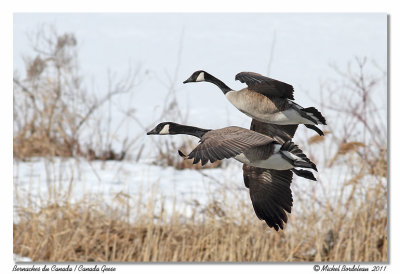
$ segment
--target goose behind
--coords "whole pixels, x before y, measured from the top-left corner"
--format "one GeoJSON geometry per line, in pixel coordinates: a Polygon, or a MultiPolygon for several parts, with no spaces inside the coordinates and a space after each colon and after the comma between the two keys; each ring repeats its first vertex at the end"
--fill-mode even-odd
{"type": "Polygon", "coordinates": [[[315,125],[322,124],[326,124],[326,120],[318,110],[313,107],[304,108],[294,102],[293,92],[293,87],[286,83],[251,72],[242,72],[236,75],[235,79],[247,84],[249,87],[236,91],[230,88],[220,80],[203,70],[195,71],[184,83],[197,82],[209,82],[214,84],[219,87],[229,101],[239,110],[252,118],[262,122],[283,125],[303,124],[307,127],[316,131],[318,134],[323,135],[323,132],[315,125]]]}

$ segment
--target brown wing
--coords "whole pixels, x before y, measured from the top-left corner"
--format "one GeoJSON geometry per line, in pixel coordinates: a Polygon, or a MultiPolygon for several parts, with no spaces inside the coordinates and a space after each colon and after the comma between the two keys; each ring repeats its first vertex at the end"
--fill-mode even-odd
{"type": "MultiPolygon", "coordinates": [[[[293,174],[291,170],[275,170],[259,168],[246,165],[243,165],[243,173],[245,186],[249,188],[250,196],[257,217],[265,221],[269,227],[272,227],[276,230],[283,229],[283,223],[287,223],[287,216],[285,212],[290,213],[293,201],[290,186],[293,174]]],[[[292,139],[297,129],[297,125],[278,125],[260,122],[254,119],[253,118],[250,129],[257,132],[268,135],[282,144],[287,141],[292,139]]]]}
{"type": "Polygon", "coordinates": [[[249,89],[256,92],[264,95],[268,97],[270,96],[275,97],[285,98],[289,99],[294,100],[293,94],[294,90],[292,85],[261,75],[257,73],[251,72],[242,72],[235,75],[235,80],[238,80],[243,83],[247,84],[249,89]]]}
{"type": "Polygon", "coordinates": [[[272,138],[273,138],[282,144],[287,141],[291,140],[293,137],[297,129],[298,125],[279,125],[261,122],[254,119],[252,119],[250,129],[259,133],[264,134],[272,138]]]}
{"type": "Polygon", "coordinates": [[[283,224],[287,222],[287,216],[286,212],[290,213],[293,202],[290,186],[293,174],[291,170],[275,170],[258,168],[243,164],[244,181],[247,188],[248,186],[254,210],[258,218],[264,220],[269,227],[273,227],[276,231],[283,228],[283,224]]]}
{"type": "Polygon", "coordinates": [[[212,163],[217,160],[221,160],[227,158],[231,158],[253,147],[267,144],[275,141],[269,137],[250,130],[238,127],[230,127],[208,132],[201,137],[200,143],[188,156],[189,159],[194,159],[193,163],[197,163],[201,160],[202,165],[206,164],[209,159],[212,163]]]}

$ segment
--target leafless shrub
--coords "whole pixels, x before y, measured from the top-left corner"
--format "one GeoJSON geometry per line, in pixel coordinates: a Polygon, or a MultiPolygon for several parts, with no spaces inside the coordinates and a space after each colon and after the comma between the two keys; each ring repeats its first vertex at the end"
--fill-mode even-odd
{"type": "MultiPolygon", "coordinates": [[[[25,57],[26,70],[25,77],[21,78],[15,72],[14,79],[14,158],[24,159],[34,156],[60,156],[65,157],[78,156],[84,156],[90,159],[123,159],[128,148],[124,147],[118,154],[112,149],[109,135],[110,131],[100,133],[105,142],[98,144],[89,144],[83,145],[82,134],[89,121],[95,119],[95,113],[102,109],[104,105],[111,104],[112,98],[132,91],[136,84],[136,76],[139,71],[129,71],[128,76],[120,80],[109,81],[109,91],[102,97],[88,91],[83,82],[83,78],[79,73],[77,50],[78,42],[73,33],[58,34],[54,27],[50,26],[41,28],[30,36],[34,55],[25,57]]],[[[104,121],[98,120],[97,129],[103,130],[104,121]]]]}
{"type": "MultiPolygon", "coordinates": [[[[178,150],[189,151],[193,150],[197,144],[183,135],[178,144],[171,138],[160,138],[152,140],[157,152],[155,164],[162,165],[172,166],[179,170],[189,168],[197,169],[208,168],[216,168],[221,166],[221,161],[217,161],[213,163],[209,163],[203,167],[200,163],[194,165],[192,164],[193,160],[186,160],[179,156],[177,152],[178,150]]],[[[184,124],[188,122],[189,112],[188,107],[184,107],[179,104],[177,97],[177,83],[182,81],[177,78],[180,66],[181,55],[183,48],[183,32],[179,42],[176,67],[172,74],[165,72],[166,80],[164,80],[155,74],[155,77],[164,87],[167,91],[161,113],[160,118],[152,125],[149,128],[162,121],[171,121],[184,124]]]]}
{"type": "MultiPolygon", "coordinates": [[[[368,222],[379,222],[382,227],[378,234],[380,239],[387,239],[387,229],[386,225],[387,213],[387,143],[386,98],[387,94],[386,85],[386,73],[366,58],[356,58],[348,66],[346,72],[332,65],[338,77],[325,81],[321,89],[321,110],[327,117],[327,130],[329,134],[322,138],[312,137],[307,141],[309,148],[304,150],[314,152],[313,157],[317,158],[320,172],[332,172],[332,177],[326,176],[319,178],[325,194],[321,198],[311,193],[309,199],[319,206],[326,209],[325,214],[338,221],[324,237],[329,240],[323,246],[323,253],[321,259],[335,257],[334,249],[338,246],[343,246],[339,235],[351,225],[344,220],[349,220],[362,227],[368,227],[368,222]],[[357,215],[362,206],[367,208],[365,215],[357,215]],[[334,193],[325,187],[333,185],[334,193]],[[337,198],[332,200],[332,195],[337,198]]],[[[381,240],[374,239],[375,244],[382,249],[381,240]]],[[[360,248],[365,248],[364,242],[359,241],[360,248]]]]}
{"type": "Polygon", "coordinates": [[[334,70],[337,74],[339,78],[327,80],[322,86],[321,93],[321,106],[329,119],[328,124],[329,131],[333,140],[332,145],[335,146],[333,156],[343,155],[349,152],[354,152],[360,157],[366,161],[373,162],[381,156],[380,150],[387,151],[387,122],[386,117],[387,109],[386,72],[379,69],[375,64],[365,57],[356,59],[349,63],[346,72],[332,65],[334,70]]]}

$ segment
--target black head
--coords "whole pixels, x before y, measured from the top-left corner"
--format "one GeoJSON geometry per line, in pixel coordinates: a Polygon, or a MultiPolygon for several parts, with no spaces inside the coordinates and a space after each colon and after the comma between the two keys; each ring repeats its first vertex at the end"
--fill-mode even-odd
{"type": "Polygon", "coordinates": [[[183,134],[195,136],[199,138],[200,138],[207,132],[211,130],[207,129],[204,129],[191,126],[183,125],[172,122],[165,122],[158,124],[155,128],[148,132],[147,131],[147,135],[170,135],[183,134]]]}
{"type": "Polygon", "coordinates": [[[148,132],[147,131],[147,135],[164,135],[173,134],[174,131],[173,130],[177,125],[176,123],[170,122],[163,122],[159,124],[155,127],[155,128],[148,132]]]}
{"type": "Polygon", "coordinates": [[[188,79],[183,82],[183,83],[196,82],[200,82],[205,81],[207,76],[208,76],[208,73],[202,70],[201,70],[194,72],[188,79]]]}

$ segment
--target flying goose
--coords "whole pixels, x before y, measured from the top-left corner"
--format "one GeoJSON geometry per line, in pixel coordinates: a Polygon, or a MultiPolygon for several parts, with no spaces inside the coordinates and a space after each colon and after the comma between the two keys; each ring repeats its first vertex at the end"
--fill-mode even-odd
{"type": "MultiPolygon", "coordinates": [[[[185,134],[194,136],[200,138],[200,144],[186,157],[189,159],[194,159],[193,164],[200,162],[203,166],[209,161],[212,163],[218,160],[233,158],[245,164],[257,167],[280,170],[284,170],[293,169],[297,167],[310,168],[317,171],[315,164],[311,162],[293,142],[289,141],[282,144],[270,137],[241,127],[233,126],[215,130],[205,129],[183,125],[171,122],[164,122],[159,124],[152,130],[147,133],[147,135],[164,135],[185,134]]],[[[185,154],[180,152],[181,156],[185,154]]]]}
{"type": "Polygon", "coordinates": [[[286,83],[251,72],[242,72],[237,74],[235,79],[249,86],[238,91],[233,90],[220,80],[203,70],[195,71],[184,83],[195,82],[201,82],[205,81],[217,85],[222,91],[228,100],[239,110],[252,118],[262,122],[283,125],[303,124],[307,127],[316,131],[320,136],[324,133],[314,125],[321,124],[326,124],[326,120],[318,110],[314,107],[304,108],[294,102],[293,91],[293,87],[286,83]]]}
{"type": "Polygon", "coordinates": [[[301,167],[317,170],[315,164],[311,162],[295,144],[290,141],[290,137],[282,135],[282,139],[289,139],[283,144],[263,134],[250,130],[239,127],[233,126],[215,130],[205,129],[177,124],[172,122],[162,122],[146,134],[149,135],[162,135],[185,134],[194,136],[200,138],[200,144],[187,156],[180,151],[180,155],[189,159],[194,159],[193,163],[197,163],[201,161],[202,166],[206,163],[229,158],[233,158],[243,163],[243,171],[245,186],[249,188],[250,196],[257,217],[265,221],[269,227],[273,227],[276,230],[283,229],[283,224],[287,222],[287,217],[286,212],[290,213],[293,201],[290,186],[293,176],[292,172],[299,176],[312,180],[316,180],[311,171],[296,168],[301,167]]]}

